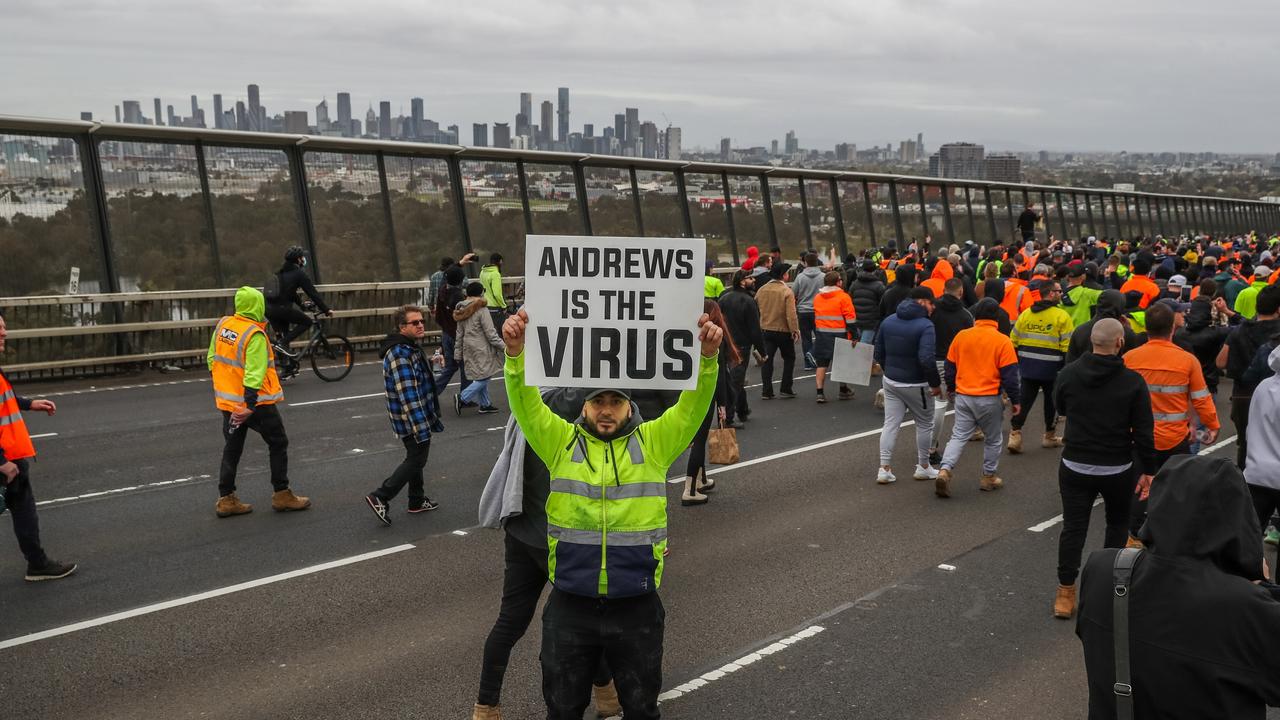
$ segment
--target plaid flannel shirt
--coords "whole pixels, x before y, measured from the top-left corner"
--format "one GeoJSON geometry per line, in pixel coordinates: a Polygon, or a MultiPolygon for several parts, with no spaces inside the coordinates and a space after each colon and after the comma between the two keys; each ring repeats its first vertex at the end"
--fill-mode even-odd
{"type": "Polygon", "coordinates": [[[401,438],[413,436],[418,443],[429,441],[431,420],[439,415],[434,377],[426,358],[419,348],[400,344],[392,347],[383,358],[384,381],[388,410],[393,430],[401,438]]]}

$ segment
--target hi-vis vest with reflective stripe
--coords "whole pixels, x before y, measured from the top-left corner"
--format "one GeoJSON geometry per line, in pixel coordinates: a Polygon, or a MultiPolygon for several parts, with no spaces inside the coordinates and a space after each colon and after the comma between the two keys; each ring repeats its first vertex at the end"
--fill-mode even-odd
{"type": "Polygon", "coordinates": [[[19,407],[16,394],[6,378],[0,373],[0,447],[7,461],[11,461],[34,457],[36,453],[19,407]]]}
{"type": "Polygon", "coordinates": [[[274,404],[283,399],[283,393],[274,365],[274,351],[262,325],[241,316],[235,315],[222,318],[215,330],[216,352],[212,369],[213,388],[217,407],[221,410],[232,412],[245,407],[244,398],[245,355],[249,338],[260,332],[267,341],[268,354],[267,370],[257,398],[257,404],[274,404]]]}
{"type": "Polygon", "coordinates": [[[1140,347],[1125,353],[1123,360],[1126,366],[1142,375],[1148,386],[1153,414],[1155,446],[1157,450],[1169,450],[1188,439],[1192,408],[1205,428],[1218,429],[1220,425],[1212,398],[1204,380],[1199,362],[1193,355],[1166,340],[1152,339],[1140,347]]]}
{"type": "Polygon", "coordinates": [[[556,588],[569,593],[591,597],[629,597],[655,592],[661,583],[666,537],[666,479],[663,469],[646,463],[640,437],[643,426],[630,434],[607,443],[586,436],[577,428],[565,455],[552,470],[547,506],[549,578],[556,588]]]}

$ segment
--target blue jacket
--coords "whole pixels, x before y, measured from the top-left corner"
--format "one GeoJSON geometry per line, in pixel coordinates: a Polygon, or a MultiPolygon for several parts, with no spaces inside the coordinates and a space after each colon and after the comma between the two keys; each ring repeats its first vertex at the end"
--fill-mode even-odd
{"type": "Polygon", "coordinates": [[[399,334],[392,334],[383,340],[380,350],[383,357],[384,386],[388,411],[393,431],[400,438],[413,437],[417,443],[429,442],[433,426],[440,429],[436,386],[429,362],[418,345],[411,339],[399,334]]]}
{"type": "Polygon", "coordinates": [[[924,308],[914,300],[908,299],[899,303],[895,313],[882,322],[875,341],[874,354],[875,361],[881,365],[884,375],[895,382],[906,384],[926,383],[931,387],[939,387],[941,383],[935,360],[935,329],[924,308]]]}

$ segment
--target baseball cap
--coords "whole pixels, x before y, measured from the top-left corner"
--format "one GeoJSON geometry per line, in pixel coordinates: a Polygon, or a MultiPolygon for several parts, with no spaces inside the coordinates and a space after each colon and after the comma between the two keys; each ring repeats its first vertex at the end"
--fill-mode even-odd
{"type": "Polygon", "coordinates": [[[1273,270],[1265,265],[1259,265],[1254,270],[1254,276],[1255,280],[1262,280],[1270,277],[1273,270]]]}
{"type": "Polygon", "coordinates": [[[596,388],[588,391],[584,398],[584,402],[592,399],[602,394],[611,392],[619,395],[629,401],[631,400],[631,395],[629,390],[616,388],[596,388]]]}
{"type": "Polygon", "coordinates": [[[1173,286],[1184,287],[1187,283],[1187,279],[1184,275],[1176,274],[1171,277],[1168,281],[1168,286],[1173,286]]]}

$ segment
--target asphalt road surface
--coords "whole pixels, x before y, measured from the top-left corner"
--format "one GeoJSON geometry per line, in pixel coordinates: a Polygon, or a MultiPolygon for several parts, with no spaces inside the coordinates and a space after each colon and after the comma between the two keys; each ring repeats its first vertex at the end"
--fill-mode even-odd
{"type": "MultiPolygon", "coordinates": [[[[45,545],[55,558],[79,562],[79,572],[64,581],[29,584],[13,541],[0,558],[0,692],[4,718],[467,718],[475,698],[483,640],[497,614],[502,572],[502,532],[477,528],[477,500],[501,443],[506,404],[500,381],[491,386],[501,415],[446,414],[447,431],[433,439],[427,491],[442,507],[425,515],[406,515],[403,493],[393,504],[390,528],[377,521],[362,500],[400,460],[402,452],[385,415],[379,366],[366,361],[341,383],[326,384],[308,374],[288,384],[282,412],[290,435],[290,473],[295,490],[314,501],[306,513],[271,513],[265,447],[252,436],[240,469],[240,498],[257,506],[251,515],[218,520],[213,513],[221,439],[207,376],[193,372],[90,383],[18,384],[24,394],[52,396],[60,406],[56,417],[27,415],[41,455],[33,470],[45,545]]],[[[874,484],[881,416],[864,387],[853,401],[815,405],[811,379],[799,379],[799,399],[762,401],[752,388],[753,418],[739,436],[744,462],[717,470],[718,489],[705,507],[680,507],[678,483],[670,485],[670,554],[661,593],[667,612],[663,715],[670,718],[1084,718],[1085,678],[1073,623],[1052,619],[1057,531],[1056,451],[1039,449],[1040,411],[1033,412],[1025,454],[1002,458],[1003,492],[979,493],[980,444],[968,445],[950,501],[934,498],[932,483],[911,481],[913,429],[899,434],[895,485],[874,484]]],[[[502,701],[506,718],[542,718],[537,620],[513,656],[502,701]]]]}

